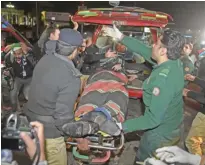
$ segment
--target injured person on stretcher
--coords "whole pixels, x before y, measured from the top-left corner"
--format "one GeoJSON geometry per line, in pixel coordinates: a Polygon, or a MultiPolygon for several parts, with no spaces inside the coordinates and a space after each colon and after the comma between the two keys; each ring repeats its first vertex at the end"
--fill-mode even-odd
{"type": "MultiPolygon", "coordinates": [[[[121,71],[114,71],[110,68],[114,68],[113,66],[119,65],[121,60],[112,60],[112,58],[108,58],[108,62],[104,64],[110,67],[104,67],[92,75],[90,75],[77,102],[77,107],[75,111],[76,122],[66,123],[63,128],[65,133],[70,137],[78,138],[79,137],[84,137],[88,135],[92,135],[99,131],[100,131],[111,136],[119,136],[121,132],[121,123],[123,123],[126,117],[128,108],[129,95],[126,86],[130,84],[128,75],[130,71],[135,71],[137,74],[137,68],[130,68],[125,66],[134,66],[132,65],[124,65],[121,63],[121,71]]],[[[140,80],[130,80],[134,82],[135,86],[141,87],[142,83],[140,80]]]]}
{"type": "Polygon", "coordinates": [[[120,135],[121,131],[120,124],[124,122],[127,111],[128,104],[129,98],[128,93],[125,86],[128,82],[128,78],[124,73],[106,70],[102,70],[94,74],[89,77],[82,93],[79,100],[77,107],[75,111],[75,116],[80,122],[77,121],[72,123],[67,123],[63,128],[67,135],[71,137],[81,137],[94,134],[99,131],[107,134],[111,136],[116,136],[120,135]]]}

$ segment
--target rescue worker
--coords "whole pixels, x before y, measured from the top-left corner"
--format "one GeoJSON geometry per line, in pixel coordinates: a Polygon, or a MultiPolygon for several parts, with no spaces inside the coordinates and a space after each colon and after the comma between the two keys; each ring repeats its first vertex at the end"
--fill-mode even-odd
{"type": "Polygon", "coordinates": [[[123,130],[126,132],[131,132],[136,131],[145,130],[145,132],[141,139],[139,147],[137,153],[136,159],[133,164],[135,164],[136,160],[143,161],[152,155],[153,156],[156,149],[164,146],[168,146],[177,144],[180,140],[181,127],[183,120],[183,102],[182,93],[184,85],[183,72],[183,68],[182,64],[179,59],[180,58],[180,54],[185,43],[185,40],[179,32],[168,30],[164,31],[163,35],[158,38],[157,43],[154,44],[152,48],[144,44],[138,40],[134,38],[128,37],[124,35],[114,26],[114,29],[106,27],[105,34],[114,38],[119,41],[126,46],[129,50],[137,53],[143,56],[149,62],[154,65],[152,72],[149,78],[144,81],[143,86],[143,101],[145,105],[145,111],[144,115],[137,118],[127,120],[123,124],[123,130]]]}
{"type": "MultiPolygon", "coordinates": [[[[183,64],[184,71],[184,75],[189,74],[194,74],[195,68],[194,64],[191,59],[190,57],[191,51],[192,53],[193,46],[189,43],[187,43],[183,48],[181,59],[181,60],[183,64]]],[[[185,86],[187,85],[189,81],[185,81],[185,86]]]]}
{"type": "MultiPolygon", "coordinates": [[[[44,124],[45,131],[46,145],[46,155],[49,165],[67,165],[67,160],[66,145],[64,139],[65,134],[62,127],[67,123],[74,121],[74,105],[77,99],[80,89],[81,84],[80,79],[81,73],[73,66],[72,60],[77,54],[78,47],[82,46],[83,39],[80,33],[72,29],[61,29],[59,39],[56,43],[56,47],[55,52],[51,55],[44,55],[35,67],[30,90],[29,96],[29,100],[25,109],[25,114],[29,117],[31,121],[38,121],[44,124]]],[[[79,128],[86,128],[85,123],[81,122],[82,123],[77,123],[79,128]]],[[[83,139],[79,139],[80,142],[84,143],[83,139]]],[[[91,126],[86,123],[88,128],[91,126]]]]}
{"type": "Polygon", "coordinates": [[[33,73],[33,71],[35,64],[35,60],[33,60],[33,54],[30,52],[26,50],[24,45],[19,43],[16,43],[11,46],[12,51],[9,55],[5,57],[6,65],[7,68],[11,67],[12,69],[12,76],[14,79],[14,83],[13,87],[10,92],[10,97],[13,110],[21,111],[21,110],[18,99],[19,92],[23,85],[23,91],[25,99],[28,100],[28,97],[29,89],[33,73]]]}
{"type": "Polygon", "coordinates": [[[205,81],[194,76],[189,74],[187,74],[184,79],[192,82],[197,85],[198,85],[202,88],[202,92],[201,93],[193,91],[187,90],[189,89],[184,89],[183,94],[186,98],[187,97],[191,98],[197,101],[201,104],[201,108],[200,110],[193,121],[192,126],[187,137],[185,142],[188,149],[190,153],[200,155],[200,156],[205,155],[205,81]]]}

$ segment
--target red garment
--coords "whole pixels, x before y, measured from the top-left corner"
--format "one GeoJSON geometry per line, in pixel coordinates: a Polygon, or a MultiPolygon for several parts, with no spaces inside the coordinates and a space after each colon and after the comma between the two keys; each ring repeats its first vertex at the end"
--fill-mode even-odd
{"type": "Polygon", "coordinates": [[[87,113],[92,111],[96,108],[100,108],[104,107],[109,114],[119,122],[124,122],[126,113],[127,113],[127,108],[129,99],[128,92],[124,86],[125,85],[127,84],[128,80],[126,76],[122,73],[118,72],[104,70],[99,72],[98,72],[91,76],[90,76],[82,94],[76,111],[75,114],[76,117],[80,117],[87,113]]]}

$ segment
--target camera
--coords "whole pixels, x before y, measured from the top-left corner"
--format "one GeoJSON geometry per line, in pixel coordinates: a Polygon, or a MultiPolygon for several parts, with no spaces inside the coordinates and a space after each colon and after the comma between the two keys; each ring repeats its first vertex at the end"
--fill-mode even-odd
{"type": "Polygon", "coordinates": [[[23,150],[25,149],[25,145],[23,141],[20,137],[20,133],[22,132],[26,132],[33,140],[34,137],[32,132],[32,128],[31,128],[28,120],[26,116],[22,115],[18,115],[17,113],[11,113],[11,114],[4,118],[2,126],[3,126],[1,134],[2,138],[1,136],[3,142],[2,143],[3,148],[5,148],[13,150],[23,150]]]}

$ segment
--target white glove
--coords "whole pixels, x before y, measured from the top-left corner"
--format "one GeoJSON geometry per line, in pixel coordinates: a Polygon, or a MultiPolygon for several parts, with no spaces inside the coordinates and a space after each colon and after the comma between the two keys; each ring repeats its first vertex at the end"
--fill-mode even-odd
{"type": "Polygon", "coordinates": [[[149,158],[145,160],[144,165],[150,164],[151,165],[167,165],[167,164],[161,161],[154,158],[149,158]]]}
{"type": "Polygon", "coordinates": [[[122,68],[121,64],[117,64],[112,67],[112,68],[114,71],[118,71],[122,70],[122,68]]]}
{"type": "Polygon", "coordinates": [[[164,147],[156,150],[157,155],[156,156],[161,159],[160,160],[164,161],[168,163],[181,163],[195,165],[200,165],[201,157],[197,155],[193,155],[183,150],[176,146],[172,146],[170,147],[164,147]]]}
{"type": "Polygon", "coordinates": [[[102,32],[103,30],[103,35],[112,37],[113,38],[119,41],[120,40],[122,39],[124,35],[122,35],[124,34],[120,32],[118,28],[117,29],[115,25],[113,25],[113,28],[106,26],[103,27],[102,32]]]}

